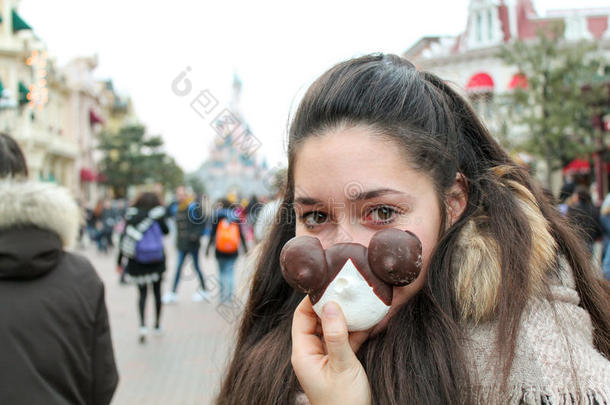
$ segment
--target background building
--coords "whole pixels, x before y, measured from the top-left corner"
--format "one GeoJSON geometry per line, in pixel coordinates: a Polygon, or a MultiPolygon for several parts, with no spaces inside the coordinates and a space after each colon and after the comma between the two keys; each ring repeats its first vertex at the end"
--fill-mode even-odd
{"type": "MultiPolygon", "coordinates": [[[[244,144],[244,137],[253,136],[246,121],[241,112],[239,104],[242,86],[239,78],[235,75],[233,85],[233,95],[228,109],[239,122],[237,128],[231,125],[231,132],[216,136],[210,146],[209,157],[195,174],[203,183],[211,201],[231,195],[238,196],[242,198],[249,198],[253,195],[261,196],[270,194],[268,181],[270,173],[265,160],[259,161],[255,151],[244,149],[240,146],[244,144]]],[[[222,127],[222,123],[218,124],[222,127]]]]}
{"type": "Polygon", "coordinates": [[[18,0],[1,0],[0,5],[0,85],[1,92],[0,107],[0,129],[14,137],[24,150],[28,160],[31,176],[39,179],[58,182],[76,191],[78,182],[74,168],[79,152],[76,138],[65,129],[66,109],[69,93],[63,78],[47,55],[45,44],[32,33],[32,29],[17,12],[18,0]]]}
{"type": "MultiPolygon", "coordinates": [[[[565,39],[569,41],[584,40],[597,40],[603,53],[610,61],[610,8],[554,10],[549,12],[544,17],[537,14],[531,0],[470,0],[466,27],[460,35],[447,37],[429,36],[422,38],[404,52],[404,56],[421,69],[430,71],[457,85],[458,90],[470,100],[473,107],[494,135],[502,133],[517,144],[529,135],[521,127],[507,125],[502,114],[498,114],[497,105],[494,101],[502,93],[509,92],[519,86],[527,86],[527,79],[518,72],[516,67],[506,65],[498,56],[501,46],[515,40],[530,40],[535,38],[538,29],[555,22],[563,23],[565,39]]],[[[561,172],[555,174],[554,189],[559,188],[561,181],[561,172]]],[[[540,164],[537,173],[543,179],[546,168],[540,164]]]]}
{"type": "Polygon", "coordinates": [[[0,0],[0,130],[14,137],[24,150],[32,178],[58,183],[70,189],[76,197],[88,205],[92,205],[100,198],[107,195],[107,191],[97,167],[101,154],[97,149],[99,132],[106,130],[116,133],[121,126],[137,122],[130,98],[117,94],[111,80],[98,81],[94,76],[98,61],[96,56],[74,58],[65,66],[60,67],[49,57],[44,42],[33,33],[33,29],[18,13],[19,0],[0,0]]]}

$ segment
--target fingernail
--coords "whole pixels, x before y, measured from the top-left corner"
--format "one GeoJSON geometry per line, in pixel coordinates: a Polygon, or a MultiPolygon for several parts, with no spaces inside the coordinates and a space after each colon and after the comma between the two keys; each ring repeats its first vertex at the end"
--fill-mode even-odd
{"type": "Polygon", "coordinates": [[[337,304],[331,301],[331,302],[326,303],[323,308],[324,315],[328,317],[334,317],[338,316],[338,309],[337,304]]]}

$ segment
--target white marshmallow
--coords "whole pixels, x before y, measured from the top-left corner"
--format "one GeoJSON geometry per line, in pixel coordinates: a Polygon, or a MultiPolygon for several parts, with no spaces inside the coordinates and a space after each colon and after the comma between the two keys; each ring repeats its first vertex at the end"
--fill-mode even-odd
{"type": "Polygon", "coordinates": [[[346,319],[347,325],[349,331],[359,331],[366,330],[374,326],[382,320],[388,312],[390,307],[383,302],[374,292],[372,288],[356,268],[351,259],[348,259],[340,271],[329,285],[320,299],[313,307],[314,310],[320,317],[324,304],[330,301],[335,301],[341,308],[346,319]]]}

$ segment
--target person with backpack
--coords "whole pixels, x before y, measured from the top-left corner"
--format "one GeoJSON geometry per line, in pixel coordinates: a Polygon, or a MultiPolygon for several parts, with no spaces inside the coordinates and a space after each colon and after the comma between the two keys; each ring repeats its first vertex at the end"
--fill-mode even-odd
{"type": "Polygon", "coordinates": [[[209,241],[206,250],[206,256],[209,256],[209,252],[212,244],[215,244],[215,254],[218,264],[220,276],[220,301],[223,303],[230,302],[233,296],[234,274],[234,266],[238,256],[240,243],[243,247],[244,253],[247,253],[247,246],[238,218],[231,208],[231,204],[226,198],[221,201],[221,209],[215,212],[212,221],[212,226],[209,241]]]}
{"type": "Polygon", "coordinates": [[[155,313],[154,334],[161,335],[160,318],[162,306],[161,295],[162,276],[166,269],[163,242],[163,235],[168,234],[169,230],[165,221],[165,210],[156,194],[149,192],[144,192],[137,199],[134,205],[127,210],[125,217],[125,228],[121,236],[119,245],[120,249],[118,260],[119,271],[123,270],[127,282],[137,285],[139,292],[138,306],[140,323],[139,340],[141,344],[145,342],[148,331],[145,320],[145,310],[148,288],[151,284],[155,300],[155,313]],[[123,262],[127,257],[127,264],[122,270],[123,262]]]}

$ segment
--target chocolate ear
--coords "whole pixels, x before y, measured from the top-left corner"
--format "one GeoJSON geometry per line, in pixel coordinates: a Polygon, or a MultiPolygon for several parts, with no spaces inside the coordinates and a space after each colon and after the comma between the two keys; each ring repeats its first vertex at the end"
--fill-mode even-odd
{"type": "Polygon", "coordinates": [[[421,243],[417,236],[408,231],[404,231],[394,228],[390,228],[377,232],[372,238],[368,247],[368,258],[369,264],[374,274],[382,280],[389,284],[397,286],[403,286],[408,284],[417,278],[422,266],[422,258],[421,260],[422,248],[421,243]]]}
{"type": "Polygon", "coordinates": [[[301,292],[308,294],[324,287],[328,272],[328,266],[323,248],[318,238],[307,236],[301,236],[290,239],[283,247],[280,256],[280,263],[283,276],[289,285],[301,292]]]}

